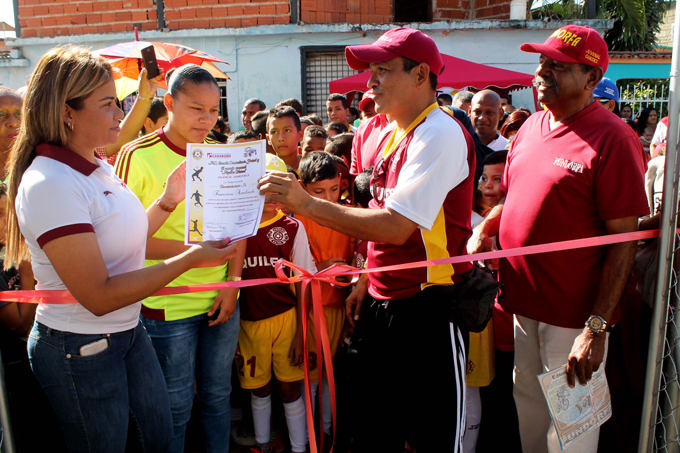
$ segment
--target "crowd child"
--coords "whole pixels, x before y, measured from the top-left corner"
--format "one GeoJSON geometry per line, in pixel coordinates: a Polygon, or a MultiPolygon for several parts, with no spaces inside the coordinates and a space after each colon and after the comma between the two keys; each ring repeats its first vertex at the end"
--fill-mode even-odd
{"type": "Polygon", "coordinates": [[[303,135],[300,129],[300,121],[299,117],[293,108],[286,106],[272,108],[269,112],[266,123],[267,129],[267,140],[274,150],[275,154],[283,160],[287,166],[297,170],[300,162],[300,156],[298,152],[299,143],[303,135]]]}
{"type": "Polygon", "coordinates": [[[329,138],[331,138],[337,135],[345,133],[348,133],[349,129],[348,128],[344,123],[338,122],[330,122],[326,127],[326,128],[329,138]]]}
{"type": "Polygon", "coordinates": [[[271,144],[267,138],[267,123],[269,112],[269,110],[264,110],[256,113],[251,119],[251,131],[254,133],[258,140],[266,140],[266,152],[269,154],[275,154],[275,151],[271,144]]]}
{"type": "Polygon", "coordinates": [[[644,130],[648,127],[653,127],[651,128],[656,129],[658,121],[659,120],[657,111],[652,107],[647,107],[642,110],[637,120],[637,128],[638,136],[642,136],[644,134],[644,130]]]}
{"type": "Polygon", "coordinates": [[[348,124],[349,124],[356,127],[357,126],[356,121],[359,120],[360,116],[359,109],[358,111],[356,107],[349,107],[349,113],[347,117],[348,124]]]}
{"type": "Polygon", "coordinates": [[[526,121],[530,116],[530,114],[522,110],[516,110],[509,114],[505,122],[500,130],[501,135],[508,140],[508,144],[506,145],[506,149],[509,149],[515,136],[521,127],[526,121]]]}
{"type": "Polygon", "coordinates": [[[633,114],[632,107],[628,104],[623,103],[621,107],[621,117],[624,119],[633,119],[633,114]]]}
{"type": "Polygon", "coordinates": [[[329,122],[330,123],[338,122],[343,124],[347,130],[343,132],[354,132],[354,127],[350,125],[347,119],[349,112],[349,107],[347,99],[344,95],[337,93],[332,93],[327,97],[326,104],[326,110],[329,122]]]}
{"type": "Polygon", "coordinates": [[[370,201],[373,198],[371,193],[370,180],[373,167],[368,168],[355,177],[353,191],[353,201],[355,206],[367,209],[370,201]]]}
{"type": "Polygon", "coordinates": [[[303,134],[307,127],[314,125],[314,124],[310,118],[305,116],[300,118],[301,124],[301,129],[303,132],[303,134]]]}
{"type": "Polygon", "coordinates": [[[446,93],[442,93],[437,96],[437,101],[440,106],[451,106],[453,103],[453,99],[451,95],[446,93]]]}
{"type": "Polygon", "coordinates": [[[321,118],[318,115],[314,114],[310,114],[306,116],[311,120],[314,125],[319,126],[323,126],[323,122],[321,118]]]}
{"type": "MultiPolygon", "coordinates": [[[[230,375],[238,338],[239,308],[237,302],[238,289],[231,288],[217,291],[150,297],[143,301],[142,320],[151,338],[166,381],[172,409],[174,432],[170,452],[183,452],[186,426],[190,418],[195,393],[193,385],[201,402],[200,413],[208,451],[223,451],[228,447],[230,436],[230,375]]],[[[169,123],[162,128],[127,145],[117,161],[117,173],[145,206],[157,205],[161,209],[170,213],[168,220],[147,242],[146,253],[147,267],[187,250],[184,241],[185,219],[184,202],[171,206],[157,201],[165,179],[173,167],[186,160],[186,143],[217,143],[206,137],[218,117],[220,93],[217,83],[208,71],[196,65],[189,64],[176,69],[171,76],[164,100],[169,113],[169,123]]],[[[226,265],[193,269],[178,276],[169,286],[175,286],[240,280],[245,242],[236,243],[237,252],[226,265]]]]}
{"type": "Polygon", "coordinates": [[[301,101],[295,98],[291,98],[278,102],[275,107],[287,106],[291,107],[295,110],[298,115],[298,116],[302,118],[303,114],[303,105],[301,101]]]}
{"type": "MultiPolygon", "coordinates": [[[[351,264],[356,246],[356,240],[332,229],[321,225],[303,216],[295,217],[305,226],[312,255],[318,272],[335,264],[351,264]]],[[[336,160],[328,152],[316,152],[305,156],[301,161],[299,171],[300,182],[307,193],[313,197],[334,203],[338,203],[341,193],[341,177],[336,160]]],[[[345,309],[344,302],[349,294],[349,288],[322,283],[322,303],[327,326],[332,358],[335,358],[345,323],[345,309]]],[[[324,376],[323,381],[322,403],[323,430],[326,435],[330,435],[332,423],[331,416],[331,398],[327,380],[324,376]]],[[[308,325],[308,346],[311,353],[316,354],[316,349],[313,316],[310,314],[311,321],[308,325]]],[[[317,368],[310,373],[312,385],[312,401],[315,401],[318,385],[318,373],[324,363],[317,362],[317,368]]]]}
{"type": "Polygon", "coordinates": [[[162,98],[154,98],[149,109],[148,113],[141,130],[141,135],[143,136],[151,133],[166,125],[168,121],[169,116],[163,100],[162,98]]]}
{"type": "Polygon", "coordinates": [[[303,157],[308,153],[316,151],[324,151],[328,138],[328,134],[324,128],[320,126],[312,125],[314,126],[309,126],[304,130],[303,137],[300,148],[300,153],[303,157]]]}
{"type": "Polygon", "coordinates": [[[667,142],[668,120],[668,115],[659,121],[657,125],[651,142],[650,149],[651,158],[654,158],[659,155],[659,151],[663,146],[664,150],[667,142]]]}
{"type": "MultiPolygon", "coordinates": [[[[384,159],[376,163],[372,180],[375,196],[368,210],[346,207],[310,196],[291,176],[278,173],[268,174],[260,180],[260,191],[271,201],[280,202],[296,215],[302,215],[348,236],[369,241],[368,252],[369,267],[376,267],[434,256],[442,257],[463,255],[470,232],[470,218],[474,173],[475,148],[472,139],[456,120],[440,109],[435,99],[437,77],[443,70],[442,58],[432,38],[415,29],[397,28],[388,31],[372,44],[346,47],[345,57],[354,70],[370,70],[369,87],[381,94],[375,98],[377,110],[394,116],[394,128],[384,132],[384,159]]],[[[399,451],[409,436],[416,448],[425,451],[453,451],[460,448],[464,429],[464,399],[465,353],[458,327],[448,319],[445,292],[471,270],[471,263],[463,263],[431,271],[387,271],[361,278],[347,300],[347,318],[355,326],[350,347],[355,346],[350,371],[352,378],[352,452],[399,451]],[[422,373],[422,367],[413,367],[413,357],[418,357],[421,363],[437,363],[437,373],[422,373]],[[432,389],[436,391],[437,404],[446,410],[432,410],[432,389]],[[431,435],[446,432],[446,436],[431,435]]]]}
{"type": "MultiPolygon", "coordinates": [[[[270,424],[272,408],[272,381],[274,375],[278,394],[283,403],[292,452],[305,452],[306,440],[306,414],[304,401],[301,397],[299,383],[304,379],[303,358],[302,315],[301,282],[293,286],[280,283],[243,288],[239,296],[242,312],[239,339],[239,357],[237,361],[241,386],[252,391],[251,402],[255,435],[257,445],[251,452],[256,453],[271,451],[270,434],[270,424]]],[[[256,236],[247,239],[247,248],[243,268],[243,279],[267,278],[276,277],[274,265],[278,259],[288,260],[311,273],[317,272],[310,250],[304,225],[298,220],[284,214],[275,202],[265,202],[260,225],[256,236]]],[[[267,155],[267,170],[286,172],[286,164],[277,156],[267,155]]],[[[272,115],[289,110],[297,116],[294,110],[288,106],[271,109],[272,115]]]]}
{"type": "Polygon", "coordinates": [[[251,119],[257,112],[262,111],[267,109],[266,104],[258,98],[251,98],[246,100],[243,107],[241,115],[242,122],[244,130],[251,130],[251,119]]]}
{"type": "MultiPolygon", "coordinates": [[[[388,126],[389,122],[386,115],[382,114],[377,114],[372,117],[364,120],[356,131],[352,144],[350,170],[351,176],[356,176],[361,173],[365,169],[373,166],[377,155],[380,135],[383,130],[388,126]]],[[[375,102],[371,100],[374,108],[375,102]]],[[[366,93],[363,98],[366,99],[366,93]]]]}
{"type": "MultiPolygon", "coordinates": [[[[477,451],[491,452],[500,450],[511,451],[521,451],[521,445],[519,439],[519,431],[515,405],[513,397],[513,374],[514,352],[513,319],[512,315],[504,312],[496,305],[493,310],[492,320],[495,376],[489,385],[479,388],[483,418],[484,422],[480,425],[477,451]],[[501,421],[508,426],[508,435],[501,439],[493,435],[495,428],[501,421]]],[[[486,203],[490,209],[501,203],[506,194],[501,191],[501,184],[505,169],[508,151],[493,152],[484,159],[484,168],[481,178],[481,187],[486,203]]],[[[498,269],[499,259],[487,263],[494,271],[498,269]]],[[[496,237],[492,238],[491,250],[497,250],[497,239],[496,237]]],[[[510,117],[516,113],[527,113],[515,110],[510,117]]]]}
{"type": "Polygon", "coordinates": [[[222,116],[219,116],[214,126],[210,132],[209,131],[208,137],[218,142],[222,143],[226,143],[228,139],[229,128],[227,123],[222,116]]]}
{"type": "Polygon", "coordinates": [[[241,130],[229,136],[227,144],[244,143],[245,142],[254,141],[258,140],[257,136],[251,131],[241,130]]]}
{"type": "Polygon", "coordinates": [[[640,136],[640,141],[646,154],[649,159],[650,156],[650,146],[652,142],[654,136],[655,128],[651,127],[646,127],[642,136],[640,136]]]}
{"type": "Polygon", "coordinates": [[[25,101],[25,120],[9,158],[7,245],[4,267],[19,266],[30,252],[38,290],[68,290],[78,302],[71,304],[40,304],[27,347],[33,372],[45,391],[58,418],[70,451],[124,452],[130,431],[131,449],[167,452],[173,432],[169,398],[162,371],[148,336],[140,321],[140,301],[169,284],[174,278],[194,267],[219,265],[233,256],[237,247],[220,240],[186,249],[155,266],[143,267],[145,244],[169,216],[161,206],[176,207],[184,198],[184,167],[180,164],[164,179],[165,187],[157,193],[158,203],[151,204],[146,211],[132,191],[116,176],[111,166],[95,157],[94,149],[116,142],[123,113],[115,104],[116,93],[111,63],[79,47],[55,48],[47,52],[39,61],[31,77],[25,101]]]}
{"type": "Polygon", "coordinates": [[[335,156],[342,158],[348,168],[351,163],[351,157],[354,135],[351,133],[344,133],[335,136],[329,139],[325,146],[325,151],[335,156]]]}

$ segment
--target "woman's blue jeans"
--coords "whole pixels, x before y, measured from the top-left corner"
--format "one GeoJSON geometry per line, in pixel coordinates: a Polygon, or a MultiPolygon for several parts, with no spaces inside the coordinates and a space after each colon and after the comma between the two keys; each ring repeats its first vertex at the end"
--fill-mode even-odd
{"type": "Polygon", "coordinates": [[[74,452],[119,453],[125,451],[128,437],[133,444],[132,449],[145,452],[164,452],[168,450],[172,436],[172,422],[169,399],[163,375],[149,338],[141,323],[131,330],[110,334],[79,334],[54,330],[36,322],[27,343],[32,370],[45,392],[60,422],[69,451],[74,452]],[[80,356],[80,347],[104,338],[108,339],[108,348],[94,355],[80,356]]]}
{"type": "Polygon", "coordinates": [[[208,453],[223,453],[229,451],[231,415],[230,411],[231,371],[237,345],[240,322],[240,311],[238,306],[230,320],[221,325],[209,327],[206,314],[175,321],[159,321],[142,317],[142,321],[146,327],[161,365],[169,394],[174,428],[172,444],[169,451],[173,453],[183,453],[186,429],[190,417],[195,393],[201,404],[201,419],[208,453]]]}

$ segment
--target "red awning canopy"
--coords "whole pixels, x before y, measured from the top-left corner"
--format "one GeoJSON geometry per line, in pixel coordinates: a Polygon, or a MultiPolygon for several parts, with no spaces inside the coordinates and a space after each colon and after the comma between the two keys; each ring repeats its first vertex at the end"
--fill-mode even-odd
{"type": "MultiPolygon", "coordinates": [[[[510,91],[532,86],[533,75],[498,68],[480,64],[443,54],[442,55],[445,66],[444,72],[438,77],[438,87],[449,87],[459,90],[469,87],[478,89],[493,88],[510,91]]],[[[370,75],[369,71],[329,82],[330,93],[347,93],[355,91],[365,92],[370,75]]]]}

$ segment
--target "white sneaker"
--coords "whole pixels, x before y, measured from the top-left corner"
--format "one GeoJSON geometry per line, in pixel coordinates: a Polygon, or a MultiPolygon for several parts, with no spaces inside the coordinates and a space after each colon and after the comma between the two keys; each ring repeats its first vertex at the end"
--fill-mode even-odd
{"type": "Polygon", "coordinates": [[[233,442],[240,446],[256,446],[256,441],[255,437],[253,433],[244,428],[242,421],[231,421],[231,438],[233,442]]]}

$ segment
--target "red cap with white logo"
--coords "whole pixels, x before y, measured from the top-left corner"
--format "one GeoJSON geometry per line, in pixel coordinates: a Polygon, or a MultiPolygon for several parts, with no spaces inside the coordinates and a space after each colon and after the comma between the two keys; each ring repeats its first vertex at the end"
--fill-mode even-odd
{"type": "Polygon", "coordinates": [[[354,70],[365,70],[369,68],[369,63],[374,63],[386,61],[399,57],[405,57],[420,63],[428,64],[432,73],[439,76],[444,69],[444,65],[439,51],[433,39],[418,30],[407,28],[396,28],[386,32],[376,41],[369,45],[346,46],[345,54],[348,65],[354,70]]]}
{"type": "Polygon", "coordinates": [[[608,69],[609,59],[607,44],[597,31],[587,26],[568,25],[557,30],[542,44],[530,43],[525,43],[520,46],[521,51],[542,54],[551,59],[562,62],[577,63],[600,67],[605,73],[608,69]]]}

